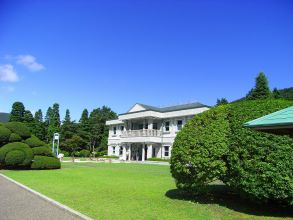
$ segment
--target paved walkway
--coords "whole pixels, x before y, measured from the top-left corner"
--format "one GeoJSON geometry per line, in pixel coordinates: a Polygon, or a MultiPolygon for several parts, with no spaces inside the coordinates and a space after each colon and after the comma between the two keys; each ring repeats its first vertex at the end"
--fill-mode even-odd
{"type": "Polygon", "coordinates": [[[75,215],[48,201],[47,201],[39,196],[32,193],[12,182],[0,175],[0,219],[3,220],[81,220],[82,218],[75,215]]]}

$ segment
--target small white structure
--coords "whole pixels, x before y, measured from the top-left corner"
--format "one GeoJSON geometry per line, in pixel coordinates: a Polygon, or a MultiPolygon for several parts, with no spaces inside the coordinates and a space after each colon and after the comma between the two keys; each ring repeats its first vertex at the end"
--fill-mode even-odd
{"type": "Polygon", "coordinates": [[[158,158],[166,159],[170,158],[172,146],[177,133],[193,116],[209,109],[209,106],[198,103],[192,103],[161,108],[137,103],[126,113],[120,114],[117,120],[106,121],[106,125],[109,126],[108,149],[108,155],[118,156],[122,160],[130,160],[143,161],[153,157],[158,158]]]}

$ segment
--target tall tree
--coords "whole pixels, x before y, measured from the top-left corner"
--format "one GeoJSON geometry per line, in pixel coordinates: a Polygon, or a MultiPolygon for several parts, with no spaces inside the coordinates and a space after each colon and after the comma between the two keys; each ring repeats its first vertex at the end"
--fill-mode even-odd
{"type": "Polygon", "coordinates": [[[78,135],[83,139],[86,144],[86,148],[90,149],[90,133],[91,131],[89,123],[89,114],[87,109],[84,109],[82,113],[81,117],[79,121],[78,128],[78,135]]]}
{"type": "Polygon", "coordinates": [[[40,109],[35,113],[34,118],[34,127],[33,134],[36,136],[40,139],[44,141],[46,141],[46,132],[45,123],[43,121],[43,117],[42,110],[40,109]]]}
{"type": "Polygon", "coordinates": [[[250,100],[262,99],[266,99],[271,97],[271,94],[267,77],[265,75],[262,71],[256,78],[255,86],[252,90],[247,96],[246,98],[250,100]]]}
{"type": "Polygon", "coordinates": [[[25,108],[22,102],[14,102],[12,106],[12,109],[10,115],[10,120],[11,122],[15,121],[18,122],[22,122],[24,118],[25,108]]]}
{"type": "Polygon", "coordinates": [[[102,140],[108,137],[108,128],[105,124],[106,121],[109,120],[117,118],[117,114],[110,109],[109,107],[103,106],[102,108],[98,108],[93,110],[90,114],[89,119],[90,131],[90,150],[94,151],[97,147],[98,151],[103,151],[107,149],[107,144],[104,143],[106,142],[102,142],[102,140]]]}
{"type": "Polygon", "coordinates": [[[222,99],[217,99],[216,106],[227,104],[229,103],[227,99],[225,98],[220,98],[222,99]]]}
{"type": "Polygon", "coordinates": [[[70,112],[68,108],[66,111],[65,117],[62,123],[61,128],[61,140],[64,141],[67,139],[72,138],[72,137],[76,132],[76,127],[77,127],[74,121],[71,121],[70,112]]]}
{"type": "Polygon", "coordinates": [[[275,99],[280,99],[281,97],[280,91],[276,88],[274,88],[272,92],[272,97],[275,99]]]}
{"type": "Polygon", "coordinates": [[[53,113],[52,118],[53,116],[52,121],[52,123],[56,130],[57,131],[59,130],[61,122],[60,120],[59,105],[58,103],[54,103],[53,106],[52,111],[53,113]]]}

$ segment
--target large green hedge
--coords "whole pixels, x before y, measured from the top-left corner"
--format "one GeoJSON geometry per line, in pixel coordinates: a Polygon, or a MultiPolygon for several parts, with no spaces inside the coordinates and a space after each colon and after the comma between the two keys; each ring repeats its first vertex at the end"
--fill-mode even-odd
{"type": "Polygon", "coordinates": [[[228,153],[228,146],[229,126],[226,117],[227,117],[223,107],[221,106],[196,116],[183,128],[182,132],[178,133],[173,146],[171,161],[171,172],[176,181],[177,188],[187,189],[199,192],[209,183],[222,177],[226,172],[226,164],[223,158],[228,153]]]}
{"type": "Polygon", "coordinates": [[[15,143],[11,143],[7,144],[0,148],[0,164],[4,167],[11,167],[15,168],[20,167],[26,167],[30,165],[33,158],[33,153],[31,148],[26,144],[19,142],[13,142],[15,143]]]}
{"type": "Polygon", "coordinates": [[[8,123],[4,123],[4,126],[14,133],[18,134],[20,136],[24,139],[29,138],[31,135],[29,128],[22,123],[20,122],[6,122],[8,123]]]}
{"type": "Polygon", "coordinates": [[[11,133],[10,137],[9,138],[9,142],[20,142],[22,139],[19,135],[15,133],[11,133]]]}
{"type": "Polygon", "coordinates": [[[230,137],[229,152],[227,160],[228,168],[226,177],[223,180],[229,185],[241,191],[254,198],[262,200],[273,200],[284,201],[293,204],[293,154],[293,139],[285,135],[275,135],[257,131],[243,127],[243,123],[248,121],[293,105],[293,101],[273,100],[263,101],[241,102],[227,106],[227,110],[229,113],[229,121],[231,130],[230,137]]]}
{"type": "Polygon", "coordinates": [[[46,146],[40,146],[42,147],[38,147],[32,148],[34,155],[46,156],[53,157],[54,157],[54,156],[50,148],[46,146]]]}
{"type": "Polygon", "coordinates": [[[245,101],[217,107],[196,116],[178,133],[173,146],[171,160],[171,172],[176,181],[178,187],[183,188],[190,189],[198,193],[211,181],[217,178],[224,181],[228,185],[238,190],[255,199],[264,200],[272,200],[290,203],[292,204],[293,186],[292,174],[293,170],[293,141],[290,137],[285,135],[281,136],[259,132],[243,127],[244,122],[254,119],[287,107],[293,105],[293,101],[275,100],[265,100],[261,101],[245,101]]]}
{"type": "Polygon", "coordinates": [[[29,145],[30,147],[35,148],[33,147],[38,147],[46,145],[45,143],[35,136],[31,136],[31,137],[25,140],[25,143],[29,145]]]}
{"type": "Polygon", "coordinates": [[[35,156],[31,165],[31,169],[60,169],[61,165],[60,160],[54,157],[39,156],[35,156]]]}
{"type": "Polygon", "coordinates": [[[3,126],[0,126],[0,147],[9,142],[9,140],[11,132],[10,130],[3,126]]]}

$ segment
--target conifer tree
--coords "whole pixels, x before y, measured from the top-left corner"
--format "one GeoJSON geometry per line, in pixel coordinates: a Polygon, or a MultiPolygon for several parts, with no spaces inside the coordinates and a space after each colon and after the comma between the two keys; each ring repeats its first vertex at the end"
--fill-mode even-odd
{"type": "Polygon", "coordinates": [[[10,115],[10,121],[13,122],[22,122],[24,118],[25,108],[22,102],[14,102],[12,106],[12,109],[10,115]]]}

